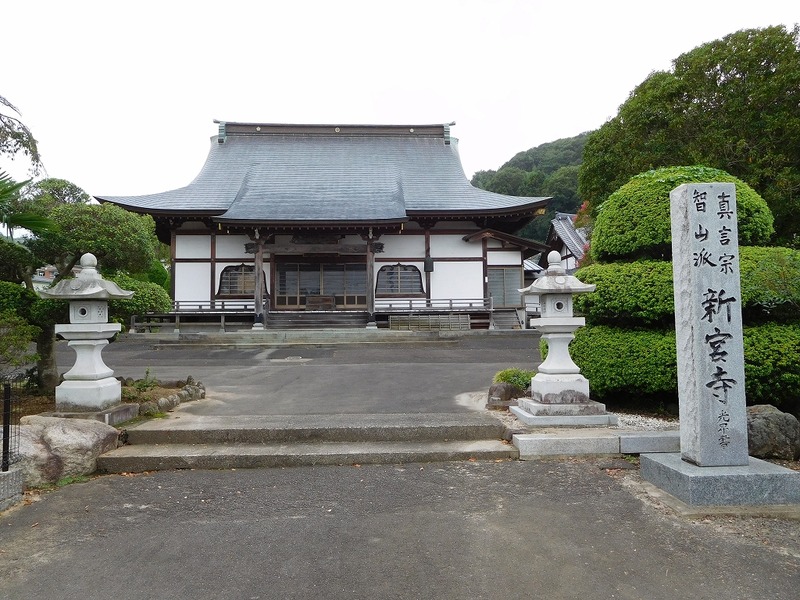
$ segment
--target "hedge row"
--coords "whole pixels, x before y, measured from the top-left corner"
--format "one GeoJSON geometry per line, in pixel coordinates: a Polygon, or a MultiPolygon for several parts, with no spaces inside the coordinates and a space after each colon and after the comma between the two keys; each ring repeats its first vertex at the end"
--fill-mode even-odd
{"type": "MultiPolygon", "coordinates": [[[[589,323],[622,326],[666,326],[674,322],[674,306],[672,276],[672,263],[668,261],[642,260],[636,262],[596,263],[579,270],[576,276],[586,283],[597,284],[597,290],[593,293],[576,296],[575,308],[584,315],[589,323]]],[[[781,247],[751,247],[741,246],[740,251],[740,262],[743,316],[746,323],[757,323],[765,320],[798,321],[800,317],[800,251],[781,247]]]]}
{"type": "MultiPolygon", "coordinates": [[[[674,330],[637,330],[600,326],[588,326],[578,330],[571,346],[571,354],[585,376],[589,379],[592,398],[612,406],[629,405],[647,405],[656,410],[660,404],[677,403],[677,362],[674,330]]],[[[800,336],[800,324],[767,324],[746,328],[744,332],[745,382],[748,404],[772,404],[786,411],[800,414],[800,336]]]]}
{"type": "Polygon", "coordinates": [[[671,256],[670,204],[669,195],[674,188],[687,183],[710,182],[733,182],[736,187],[739,242],[743,245],[758,245],[767,243],[774,231],[772,215],[766,203],[756,191],[737,178],[721,170],[700,166],[661,168],[637,175],[611,195],[600,208],[592,233],[591,256],[595,261],[606,261],[647,258],[668,260],[671,256]]]}

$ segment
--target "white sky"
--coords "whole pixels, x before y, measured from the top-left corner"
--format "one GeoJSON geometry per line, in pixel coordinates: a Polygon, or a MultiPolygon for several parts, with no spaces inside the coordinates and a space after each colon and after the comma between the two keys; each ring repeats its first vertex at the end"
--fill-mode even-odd
{"type": "MultiPolygon", "coordinates": [[[[186,186],[200,170],[217,129],[212,119],[252,122],[347,124],[352,123],[418,124],[458,122],[454,129],[467,177],[482,169],[496,169],[519,151],[601,126],[651,70],[668,70],[673,59],[699,45],[744,28],[783,24],[790,28],[800,17],[797,0],[672,0],[668,2],[597,0],[440,0],[364,1],[130,0],[2,0],[3,31],[0,94],[16,105],[37,139],[48,175],[70,180],[94,195],[138,195],[186,186]]],[[[13,162],[0,159],[0,166],[22,180],[29,166],[20,158],[13,162]]]]}

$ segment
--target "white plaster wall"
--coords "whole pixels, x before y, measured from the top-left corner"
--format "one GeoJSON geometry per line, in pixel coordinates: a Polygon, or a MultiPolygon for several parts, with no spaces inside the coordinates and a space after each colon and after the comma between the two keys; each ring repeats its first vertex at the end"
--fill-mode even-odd
{"type": "Polygon", "coordinates": [[[487,264],[491,266],[498,266],[502,265],[509,266],[514,266],[522,264],[522,256],[520,251],[493,251],[491,252],[487,252],[487,264]]]}
{"type": "Polygon", "coordinates": [[[470,262],[440,262],[435,264],[435,269],[431,276],[431,299],[463,299],[468,298],[472,299],[483,298],[483,263],[478,261],[470,262]]]}
{"type": "Polygon", "coordinates": [[[210,263],[174,263],[174,269],[173,276],[175,284],[175,301],[186,301],[190,300],[207,301],[211,299],[210,295],[211,271],[210,263]]]}
{"type": "Polygon", "coordinates": [[[244,235],[215,235],[216,247],[216,255],[217,259],[242,258],[252,258],[252,254],[248,255],[245,251],[244,244],[250,241],[248,236],[244,235]]]}
{"type": "Polygon", "coordinates": [[[464,242],[461,235],[440,235],[432,234],[430,240],[431,256],[436,257],[482,257],[482,245],[480,241],[470,242],[464,242]]]}
{"type": "Polygon", "coordinates": [[[392,235],[394,236],[384,235],[377,241],[384,242],[384,252],[375,256],[382,258],[403,258],[424,257],[425,251],[425,237],[422,235],[392,235]]]}
{"type": "Polygon", "coordinates": [[[499,240],[493,238],[489,238],[487,241],[487,247],[490,248],[501,248],[503,247],[503,243],[499,240]]]}
{"type": "Polygon", "coordinates": [[[176,235],[175,239],[176,249],[175,247],[176,258],[206,258],[210,259],[211,255],[211,240],[210,236],[200,235],[176,235]]]}

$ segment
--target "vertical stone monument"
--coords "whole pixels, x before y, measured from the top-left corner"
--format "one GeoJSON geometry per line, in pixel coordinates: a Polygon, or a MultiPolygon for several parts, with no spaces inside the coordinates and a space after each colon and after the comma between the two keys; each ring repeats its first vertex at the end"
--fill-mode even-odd
{"type": "Polygon", "coordinates": [[[63,280],[52,288],[38,292],[44,298],[70,301],[70,324],[57,324],[54,331],[68,341],[68,345],[76,351],[76,363],[64,376],[64,380],[56,389],[56,409],[60,412],[90,412],[102,411],[121,404],[121,383],[113,377],[114,371],[104,363],[101,354],[109,339],[122,330],[120,323],[108,323],[108,299],[129,299],[134,292],[122,290],[113,282],[103,279],[96,268],[97,261],[94,255],[87,253],[82,256],[80,262],[82,269],[76,278],[63,280]]]}
{"type": "Polygon", "coordinates": [[[520,292],[524,294],[536,294],[540,296],[541,316],[533,322],[533,327],[540,332],[548,347],[548,355],[531,381],[531,399],[518,399],[518,406],[509,408],[519,419],[529,425],[550,426],[599,426],[616,424],[618,418],[607,413],[605,405],[591,400],[589,394],[589,382],[582,374],[570,355],[569,346],[577,329],[585,324],[585,318],[573,316],[573,294],[593,292],[597,286],[583,283],[573,276],[566,273],[559,252],[553,251],[548,254],[548,268],[545,274],[520,292]]]}
{"type": "Polygon", "coordinates": [[[681,453],[649,454],[641,456],[641,476],[684,502],[693,505],[749,505],[780,504],[800,502],[800,474],[748,456],[743,340],[735,185],[730,183],[683,184],[670,193],[681,453]]]}

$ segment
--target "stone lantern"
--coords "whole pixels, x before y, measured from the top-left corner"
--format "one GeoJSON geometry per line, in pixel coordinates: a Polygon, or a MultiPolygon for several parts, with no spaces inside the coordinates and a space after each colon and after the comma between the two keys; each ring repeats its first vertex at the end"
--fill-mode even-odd
{"type": "Polygon", "coordinates": [[[607,425],[616,423],[616,417],[606,414],[605,405],[590,400],[588,382],[570,356],[569,345],[574,338],[574,332],[586,323],[584,317],[573,317],[573,298],[575,294],[593,292],[597,286],[582,283],[576,277],[567,274],[558,252],[553,251],[548,254],[548,268],[544,275],[519,292],[526,294],[536,294],[540,296],[541,318],[532,320],[532,326],[541,333],[548,347],[548,355],[531,381],[531,399],[520,399],[517,407],[512,407],[513,412],[525,423],[537,425],[607,425]]]}
{"type": "Polygon", "coordinates": [[[79,412],[102,411],[121,403],[121,383],[113,377],[114,371],[103,362],[101,354],[109,339],[122,330],[120,323],[108,323],[108,300],[132,298],[133,292],[120,289],[114,282],[104,280],[96,268],[97,260],[94,255],[87,253],[82,256],[80,262],[82,269],[76,278],[62,280],[55,287],[38,292],[42,298],[68,300],[70,304],[70,324],[57,324],[54,331],[68,341],[68,345],[76,351],[76,363],[64,376],[64,380],[56,389],[56,407],[58,412],[79,412]]]}

